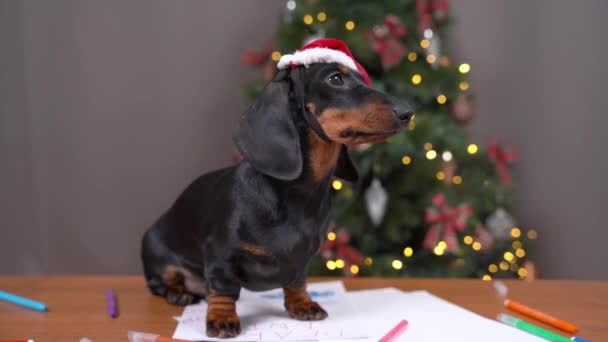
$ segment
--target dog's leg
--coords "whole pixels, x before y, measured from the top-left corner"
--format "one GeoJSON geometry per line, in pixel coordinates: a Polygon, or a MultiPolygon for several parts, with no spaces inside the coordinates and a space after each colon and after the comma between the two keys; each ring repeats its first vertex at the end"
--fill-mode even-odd
{"type": "Polygon", "coordinates": [[[194,275],[184,268],[172,265],[167,265],[162,275],[162,285],[164,293],[159,294],[164,297],[169,304],[180,305],[189,305],[197,302],[207,294],[207,285],[204,280],[194,275]]]}
{"type": "Polygon", "coordinates": [[[235,303],[238,297],[233,295],[224,295],[212,292],[206,298],[208,305],[207,309],[206,328],[206,334],[210,337],[215,337],[224,338],[237,336],[241,331],[240,320],[236,312],[236,308],[235,303]]]}
{"type": "MultiPolygon", "coordinates": [[[[237,277],[233,274],[232,269],[223,259],[217,258],[214,263],[206,265],[205,276],[208,281],[209,291],[206,300],[208,304],[206,322],[206,334],[210,337],[228,338],[237,336],[241,331],[240,320],[236,312],[236,307],[235,303],[239,296],[241,287],[237,277]]],[[[213,249],[209,248],[206,252],[213,253],[213,249]]]]}
{"type": "Polygon", "coordinates": [[[312,301],[306,290],[306,283],[302,281],[283,288],[284,294],[284,299],[285,307],[290,316],[298,320],[322,320],[328,316],[327,312],[316,302],[312,301]]]}

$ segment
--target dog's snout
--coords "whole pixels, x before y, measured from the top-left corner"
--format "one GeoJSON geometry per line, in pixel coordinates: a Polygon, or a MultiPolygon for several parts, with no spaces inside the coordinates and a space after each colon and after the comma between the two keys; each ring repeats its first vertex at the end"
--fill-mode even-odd
{"type": "Polygon", "coordinates": [[[393,111],[394,114],[397,119],[404,124],[407,124],[414,115],[414,112],[406,106],[402,104],[398,104],[394,106],[393,111]]]}

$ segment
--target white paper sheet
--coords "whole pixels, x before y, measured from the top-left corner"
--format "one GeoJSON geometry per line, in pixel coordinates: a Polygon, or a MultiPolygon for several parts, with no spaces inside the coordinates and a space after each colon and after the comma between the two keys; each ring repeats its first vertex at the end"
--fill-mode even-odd
{"type": "MultiPolygon", "coordinates": [[[[358,339],[367,337],[366,330],[359,322],[359,317],[352,304],[346,297],[342,282],[309,283],[308,291],[314,301],[318,302],[328,313],[329,317],[322,321],[307,322],[294,320],[287,315],[284,308],[283,294],[281,289],[264,292],[254,292],[242,290],[236,305],[238,314],[241,320],[242,333],[238,337],[230,339],[230,341],[305,341],[358,339]]],[[[206,301],[199,304],[186,306],[172,338],[191,340],[208,340],[227,341],[224,339],[215,339],[207,337],[205,333],[206,309],[206,301]]]]}
{"type": "Polygon", "coordinates": [[[514,342],[546,342],[545,340],[495,321],[476,314],[424,291],[404,292],[391,288],[348,292],[346,296],[364,316],[365,325],[368,329],[369,338],[360,340],[356,342],[376,342],[396,325],[400,321],[404,319],[408,321],[408,327],[395,341],[408,341],[425,342],[429,341],[470,342],[514,342]]]}

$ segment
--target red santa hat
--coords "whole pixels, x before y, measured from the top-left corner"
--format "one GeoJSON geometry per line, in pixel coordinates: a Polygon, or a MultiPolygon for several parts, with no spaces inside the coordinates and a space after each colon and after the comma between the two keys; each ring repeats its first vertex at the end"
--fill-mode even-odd
{"type": "Polygon", "coordinates": [[[347,46],[344,42],[336,39],[325,38],[312,41],[301,48],[292,54],[283,55],[278,62],[277,67],[280,69],[296,66],[307,66],[317,63],[339,63],[359,73],[363,78],[366,84],[370,87],[371,83],[369,77],[366,71],[356,60],[347,46]]]}

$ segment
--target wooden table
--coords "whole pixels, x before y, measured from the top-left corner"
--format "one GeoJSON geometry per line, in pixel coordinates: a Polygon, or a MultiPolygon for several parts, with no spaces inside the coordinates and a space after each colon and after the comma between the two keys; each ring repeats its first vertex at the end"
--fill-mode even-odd
{"type": "MultiPolygon", "coordinates": [[[[96,342],[111,341],[126,341],[127,330],[154,332],[171,336],[176,326],[173,316],[181,315],[182,308],[166,304],[161,298],[150,295],[145,287],[143,278],[138,276],[94,277],[75,276],[67,277],[0,277],[0,289],[41,301],[48,305],[49,311],[43,314],[0,301],[0,339],[32,338],[38,341],[67,341],[76,342],[84,336],[96,342]],[[112,319],[107,316],[105,296],[106,289],[112,287],[118,295],[121,315],[116,319],[112,319]]],[[[510,297],[574,323],[579,327],[581,336],[597,342],[608,341],[608,281],[542,281],[527,282],[511,280],[505,281],[510,291],[510,297]]],[[[397,287],[404,290],[425,289],[447,300],[487,317],[494,318],[502,310],[501,303],[496,295],[491,283],[478,280],[414,279],[363,279],[344,279],[346,287],[350,290],[386,287],[397,287]]],[[[317,278],[310,281],[328,280],[317,278]]]]}

